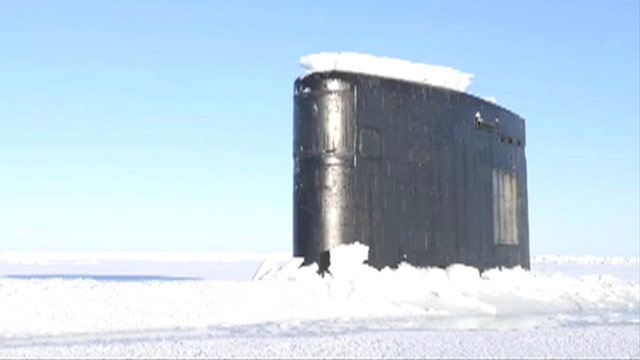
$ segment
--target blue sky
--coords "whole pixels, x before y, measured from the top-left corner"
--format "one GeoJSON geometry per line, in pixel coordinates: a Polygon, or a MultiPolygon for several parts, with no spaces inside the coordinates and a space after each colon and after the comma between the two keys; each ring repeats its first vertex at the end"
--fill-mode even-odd
{"type": "Polygon", "coordinates": [[[475,74],[469,93],[491,97],[526,118],[531,254],[639,255],[640,8],[637,0],[603,1],[378,1],[122,1],[102,1],[0,1],[0,250],[123,251],[290,251],[292,215],[292,83],[302,71],[297,62],[301,55],[324,51],[354,51],[452,67],[475,74]]]}

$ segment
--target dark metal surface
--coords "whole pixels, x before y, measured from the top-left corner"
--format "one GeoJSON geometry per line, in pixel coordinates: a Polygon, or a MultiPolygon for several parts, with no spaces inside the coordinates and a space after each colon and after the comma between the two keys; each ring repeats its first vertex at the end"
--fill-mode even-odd
{"type": "Polygon", "coordinates": [[[342,72],[313,73],[295,82],[294,113],[294,255],[305,257],[305,263],[320,262],[321,268],[328,267],[329,251],[337,245],[360,242],[369,246],[368,262],[374,267],[395,266],[404,261],[417,266],[446,266],[453,263],[463,263],[483,269],[498,266],[530,266],[525,148],[525,124],[521,117],[501,107],[465,93],[421,84],[342,72]]]}

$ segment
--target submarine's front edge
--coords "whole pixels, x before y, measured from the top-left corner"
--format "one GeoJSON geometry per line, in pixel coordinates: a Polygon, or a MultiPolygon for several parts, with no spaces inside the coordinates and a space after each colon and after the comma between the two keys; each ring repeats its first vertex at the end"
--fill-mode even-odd
{"type": "Polygon", "coordinates": [[[305,263],[316,262],[332,248],[354,238],[352,222],[354,218],[353,189],[352,182],[355,156],[355,98],[353,85],[343,79],[320,79],[312,76],[295,82],[294,117],[294,256],[305,257],[305,263]]]}

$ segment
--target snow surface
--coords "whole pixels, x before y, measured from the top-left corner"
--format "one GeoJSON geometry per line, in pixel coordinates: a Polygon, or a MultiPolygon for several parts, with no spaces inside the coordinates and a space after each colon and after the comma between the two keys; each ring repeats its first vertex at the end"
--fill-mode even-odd
{"type": "Polygon", "coordinates": [[[324,52],[301,57],[299,61],[300,65],[307,70],[307,74],[319,72],[339,71],[378,76],[386,78],[395,79],[432,85],[464,92],[471,82],[472,74],[462,72],[450,67],[417,63],[404,60],[384,57],[378,57],[366,54],[347,52],[332,53],[324,52]]]}
{"type": "Polygon", "coordinates": [[[187,254],[171,259],[162,254],[138,256],[126,255],[122,264],[116,255],[41,253],[23,256],[19,262],[0,252],[0,356],[49,357],[87,356],[166,357],[472,357],[640,357],[640,271],[638,258],[563,257],[547,255],[533,258],[533,271],[492,269],[481,274],[476,269],[457,264],[444,269],[418,269],[403,263],[396,271],[388,268],[379,271],[362,264],[367,252],[365,245],[353,244],[332,250],[332,277],[319,278],[315,266],[299,268],[301,260],[284,254],[238,255],[187,254]]]}

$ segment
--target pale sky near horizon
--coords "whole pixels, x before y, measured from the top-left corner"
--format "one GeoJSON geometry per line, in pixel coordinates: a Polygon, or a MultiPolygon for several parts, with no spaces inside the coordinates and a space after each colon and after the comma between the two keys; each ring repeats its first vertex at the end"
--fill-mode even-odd
{"type": "Polygon", "coordinates": [[[475,74],[468,91],[482,97],[492,97],[526,119],[531,253],[640,256],[639,126],[640,118],[640,6],[638,0],[565,2],[463,1],[339,1],[307,2],[115,0],[103,1],[0,1],[0,250],[125,251],[290,251],[292,244],[292,112],[293,80],[303,72],[297,63],[300,56],[323,51],[351,51],[452,67],[475,74]]]}

